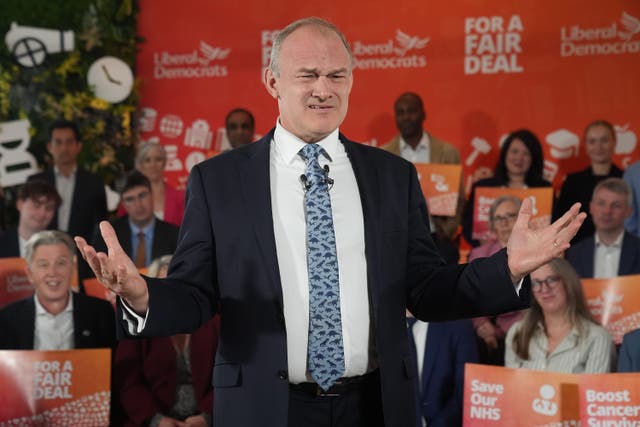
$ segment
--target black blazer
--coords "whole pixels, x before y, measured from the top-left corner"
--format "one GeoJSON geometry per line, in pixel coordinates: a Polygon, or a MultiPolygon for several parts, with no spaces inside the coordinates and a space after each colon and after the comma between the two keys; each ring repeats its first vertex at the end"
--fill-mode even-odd
{"type": "MultiPolygon", "coordinates": [[[[74,348],[114,348],[115,342],[115,322],[113,308],[109,302],[81,294],[72,292],[73,304],[74,348]]],[[[0,349],[13,350],[33,350],[34,344],[35,316],[35,305],[33,297],[29,297],[6,306],[0,310],[0,349]]]]}
{"type": "MultiPolygon", "coordinates": [[[[74,190],[72,199],[68,233],[73,237],[78,236],[82,236],[87,242],[90,237],[95,225],[106,218],[107,212],[106,196],[103,182],[100,177],[84,170],[79,167],[76,170],[76,177],[74,190]]],[[[55,176],[53,168],[49,168],[43,172],[31,176],[28,180],[43,180],[49,183],[55,187],[55,176]]],[[[59,229],[58,224],[58,216],[57,211],[47,229],[54,230],[59,229]]]]}
{"type": "MultiPolygon", "coordinates": [[[[575,269],[581,278],[594,278],[595,235],[586,238],[569,248],[565,257],[575,269]]],[[[640,274],[640,239],[634,235],[625,231],[623,239],[619,267],[618,265],[618,276],[627,275],[640,274]]]]}
{"type": "MultiPolygon", "coordinates": [[[[214,369],[214,426],[252,427],[258,425],[285,427],[288,421],[289,391],[286,334],[282,292],[273,226],[269,174],[271,132],[259,141],[216,156],[193,167],[189,179],[186,208],[178,244],[167,279],[147,279],[150,309],[143,335],[148,336],[167,335],[194,330],[218,312],[221,316],[221,331],[214,369]]],[[[509,276],[504,249],[492,257],[475,261],[467,266],[445,266],[430,237],[427,210],[414,165],[386,151],[349,141],[340,136],[351,162],[360,192],[363,210],[370,312],[380,376],[383,409],[386,426],[410,426],[415,422],[414,378],[416,374],[406,330],[405,306],[422,320],[441,320],[521,309],[529,299],[528,283],[518,299],[509,276]]],[[[124,324],[118,321],[118,334],[126,335],[124,324]]]]}
{"type": "Polygon", "coordinates": [[[17,228],[13,228],[0,232],[0,258],[20,257],[19,238],[17,228]]]}

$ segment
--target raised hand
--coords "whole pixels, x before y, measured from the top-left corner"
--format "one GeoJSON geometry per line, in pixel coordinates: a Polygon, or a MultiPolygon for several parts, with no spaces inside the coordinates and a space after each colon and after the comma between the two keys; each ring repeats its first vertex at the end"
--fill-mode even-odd
{"type": "Polygon", "coordinates": [[[560,218],[550,225],[540,229],[534,229],[530,227],[530,221],[532,214],[531,200],[527,197],[523,202],[507,244],[508,264],[509,270],[514,282],[519,280],[530,272],[545,264],[554,258],[562,256],[563,252],[570,247],[570,242],[577,232],[586,217],[586,213],[579,213],[580,203],[576,203],[560,218]]]}
{"type": "Polygon", "coordinates": [[[107,221],[102,221],[99,226],[102,236],[107,247],[108,254],[98,252],[81,237],[75,237],[76,244],[81,254],[90,266],[99,282],[124,299],[127,304],[139,314],[144,315],[148,307],[148,291],[146,283],[133,262],[120,245],[113,227],[107,221]]]}

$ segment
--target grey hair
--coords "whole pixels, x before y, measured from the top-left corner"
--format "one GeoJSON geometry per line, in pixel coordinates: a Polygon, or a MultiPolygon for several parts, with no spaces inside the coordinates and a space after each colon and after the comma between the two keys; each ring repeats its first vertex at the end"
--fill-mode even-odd
{"type": "Polygon", "coordinates": [[[627,182],[621,178],[610,177],[598,183],[594,188],[592,195],[592,201],[597,191],[601,189],[606,189],[614,193],[626,196],[627,207],[633,206],[633,196],[631,188],[627,182]]]}
{"type": "Polygon", "coordinates": [[[152,261],[148,268],[147,273],[149,277],[157,278],[159,273],[162,268],[168,268],[172,259],[173,255],[164,255],[157,258],[152,261]]]}
{"type": "Polygon", "coordinates": [[[335,25],[328,21],[317,17],[306,17],[293,22],[288,25],[280,31],[278,33],[274,39],[271,51],[270,62],[269,67],[273,74],[279,77],[279,72],[278,61],[282,45],[286,38],[299,28],[306,26],[313,26],[322,28],[330,31],[334,33],[339,37],[347,52],[350,60],[350,68],[353,69],[354,63],[354,58],[352,50],[345,36],[335,25]]]}
{"type": "Polygon", "coordinates": [[[75,244],[69,235],[63,231],[53,230],[44,230],[46,231],[41,231],[34,234],[30,237],[26,244],[24,257],[30,266],[35,252],[35,251],[39,246],[48,245],[64,244],[67,248],[71,257],[75,257],[75,244]]]}
{"type": "Polygon", "coordinates": [[[506,196],[501,196],[494,200],[490,208],[489,213],[489,226],[492,231],[494,226],[493,221],[494,216],[497,209],[500,205],[506,202],[510,202],[514,204],[519,212],[522,203],[521,199],[515,196],[509,195],[504,195],[506,196]]]}
{"type": "Polygon", "coordinates": [[[135,159],[135,164],[137,168],[141,164],[144,159],[152,149],[156,147],[160,148],[163,159],[166,161],[167,157],[166,151],[163,145],[157,142],[153,141],[145,141],[140,144],[137,148],[135,159]]]}

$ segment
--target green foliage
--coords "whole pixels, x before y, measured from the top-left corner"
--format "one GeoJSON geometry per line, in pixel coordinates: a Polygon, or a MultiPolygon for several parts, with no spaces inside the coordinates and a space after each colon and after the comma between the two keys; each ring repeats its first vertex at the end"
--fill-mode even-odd
{"type": "Polygon", "coordinates": [[[132,167],[134,142],[136,141],[135,116],[138,102],[137,83],[129,97],[121,103],[111,104],[94,97],[87,83],[86,77],[89,68],[96,59],[106,55],[119,57],[133,67],[140,38],[136,34],[136,22],[139,8],[137,0],[84,0],[62,1],[24,0],[0,0],[0,121],[28,118],[31,124],[31,151],[42,165],[49,161],[45,146],[48,140],[47,128],[50,122],[57,118],[64,118],[76,121],[79,125],[84,145],[79,161],[81,166],[102,176],[106,183],[112,183],[123,171],[132,167]],[[18,65],[3,39],[13,22],[27,26],[72,30],[75,34],[75,51],[48,55],[41,65],[29,68],[18,65]]]}

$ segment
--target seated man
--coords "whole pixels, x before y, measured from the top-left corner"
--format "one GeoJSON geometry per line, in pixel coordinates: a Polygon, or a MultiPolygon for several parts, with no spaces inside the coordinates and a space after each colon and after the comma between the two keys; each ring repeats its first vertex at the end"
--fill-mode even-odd
{"type": "Polygon", "coordinates": [[[636,329],[624,335],[623,341],[619,351],[618,366],[617,372],[640,372],[640,329],[636,329]]]}
{"type": "Polygon", "coordinates": [[[24,257],[26,243],[32,235],[40,231],[47,229],[57,210],[61,203],[61,199],[55,188],[47,182],[35,180],[24,183],[18,193],[18,197],[16,203],[16,207],[19,213],[19,219],[17,227],[0,232],[0,258],[19,257],[24,257]]]}
{"type": "Polygon", "coordinates": [[[115,343],[115,319],[112,307],[108,302],[95,298],[72,292],[70,288],[71,279],[76,270],[76,262],[75,247],[72,240],[66,233],[59,231],[42,231],[33,235],[27,243],[24,256],[28,265],[28,276],[35,288],[35,296],[13,303],[0,310],[0,349],[27,350],[63,350],[85,348],[113,347],[115,343]]]}
{"type": "Polygon", "coordinates": [[[622,178],[608,178],[597,185],[594,189],[589,209],[595,228],[595,233],[568,249],[566,258],[576,270],[581,278],[609,278],[624,275],[640,274],[640,239],[625,230],[624,225],[625,219],[631,214],[632,194],[628,184],[622,178]]]}
{"type": "MultiPolygon", "coordinates": [[[[121,200],[127,215],[113,219],[111,223],[124,250],[134,262],[138,268],[148,267],[152,260],[163,255],[172,254],[176,248],[179,228],[155,217],[154,212],[154,205],[150,182],[147,177],[135,169],[128,174],[121,194],[121,200]]],[[[102,251],[106,251],[106,246],[97,228],[92,239],[92,245],[102,251]]]]}

